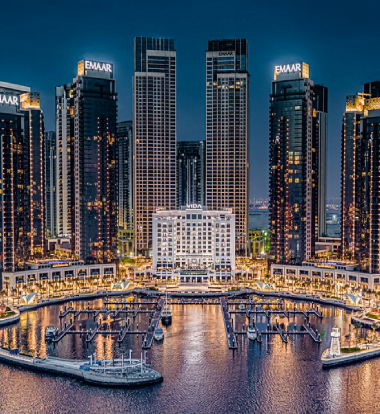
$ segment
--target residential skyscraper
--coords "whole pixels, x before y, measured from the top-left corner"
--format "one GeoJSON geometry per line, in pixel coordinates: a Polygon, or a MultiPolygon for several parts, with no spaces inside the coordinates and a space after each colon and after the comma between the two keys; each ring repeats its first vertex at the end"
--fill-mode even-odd
{"type": "Polygon", "coordinates": [[[45,188],[46,224],[46,229],[47,235],[51,237],[56,235],[56,183],[57,179],[56,174],[56,133],[52,131],[45,132],[44,151],[44,166],[45,188]]]}
{"type": "Polygon", "coordinates": [[[133,183],[132,152],[132,121],[117,122],[117,160],[116,164],[117,170],[118,192],[118,225],[119,229],[133,229],[133,223],[132,219],[133,215],[132,209],[133,183]]]}
{"type": "Polygon", "coordinates": [[[58,180],[62,180],[66,177],[71,179],[70,186],[63,186],[67,189],[66,199],[63,203],[63,211],[66,211],[65,220],[68,230],[71,222],[71,234],[73,251],[78,259],[90,259],[102,262],[110,260],[115,256],[117,245],[117,191],[116,168],[116,134],[117,104],[116,83],[113,77],[113,67],[112,63],[83,60],[78,63],[78,73],[72,84],[57,89],[57,125],[61,127],[62,132],[57,132],[57,152],[60,145],[67,154],[66,158],[57,157],[57,172],[58,180]]]}
{"type": "Polygon", "coordinates": [[[208,49],[206,53],[206,204],[208,209],[215,210],[222,210],[231,208],[236,217],[236,250],[238,254],[247,254],[248,226],[248,173],[249,163],[248,159],[249,129],[249,82],[247,41],[243,39],[233,39],[231,40],[212,40],[208,42],[208,49]]]}
{"type": "Polygon", "coordinates": [[[356,230],[357,226],[356,213],[357,206],[356,201],[359,165],[358,153],[360,138],[360,127],[364,109],[364,105],[366,97],[362,92],[355,95],[347,96],[345,112],[343,117],[342,136],[341,193],[341,253],[343,258],[348,259],[353,259],[355,255],[355,246],[358,235],[356,230]]]}
{"type": "Polygon", "coordinates": [[[3,271],[13,271],[18,267],[22,267],[26,260],[43,256],[45,249],[45,211],[44,188],[44,125],[39,94],[31,91],[29,87],[0,82],[0,144],[1,148],[0,157],[0,210],[1,230],[0,247],[3,271]]]}
{"type": "Polygon", "coordinates": [[[177,180],[178,202],[179,207],[194,204],[205,206],[205,184],[206,182],[205,141],[181,141],[177,143],[177,180]]]}
{"type": "Polygon", "coordinates": [[[279,263],[300,262],[313,257],[315,253],[315,240],[325,232],[325,196],[327,121],[327,87],[315,84],[309,77],[309,65],[302,63],[295,64],[276,66],[271,87],[270,104],[270,209],[271,253],[272,259],[279,263]]]}
{"type": "Polygon", "coordinates": [[[152,247],[152,215],[158,209],[173,210],[176,206],[176,53],[173,39],[137,37],[134,43],[134,59],[135,63],[133,79],[133,126],[134,182],[133,209],[134,230],[137,253],[148,254],[152,247]]]}
{"type": "Polygon", "coordinates": [[[380,199],[380,147],[379,143],[380,137],[380,81],[364,84],[364,94],[358,94],[353,97],[348,97],[346,107],[343,126],[342,145],[342,253],[345,257],[355,259],[363,271],[376,274],[380,273],[380,217],[379,213],[380,199]]]}
{"type": "Polygon", "coordinates": [[[74,157],[74,113],[75,108],[74,103],[73,84],[67,84],[56,88],[56,170],[57,174],[56,185],[56,212],[55,216],[56,220],[56,235],[59,237],[72,237],[74,226],[74,157]]]}

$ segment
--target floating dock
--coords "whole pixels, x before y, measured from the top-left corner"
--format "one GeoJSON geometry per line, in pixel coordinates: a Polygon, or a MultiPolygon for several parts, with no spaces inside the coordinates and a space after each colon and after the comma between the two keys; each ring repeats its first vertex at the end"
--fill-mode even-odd
{"type": "Polygon", "coordinates": [[[235,335],[227,305],[225,298],[221,297],[220,302],[222,307],[222,311],[225,327],[227,338],[228,347],[231,349],[236,349],[237,347],[237,343],[235,335]]]}
{"type": "Polygon", "coordinates": [[[86,361],[70,360],[52,357],[48,357],[44,359],[34,358],[29,356],[21,355],[15,350],[11,351],[0,349],[0,361],[31,370],[55,375],[71,377],[95,385],[110,387],[134,387],[155,384],[163,381],[163,376],[154,370],[141,359],[130,359],[126,358],[114,360],[86,361]]]}

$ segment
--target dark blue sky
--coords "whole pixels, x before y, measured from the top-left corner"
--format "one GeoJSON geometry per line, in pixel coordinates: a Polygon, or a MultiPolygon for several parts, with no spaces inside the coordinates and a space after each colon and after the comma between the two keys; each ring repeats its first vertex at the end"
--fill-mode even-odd
{"type": "Polygon", "coordinates": [[[329,87],[328,197],[340,197],[340,133],[346,95],[361,91],[363,83],[380,79],[380,25],[379,21],[380,1],[331,0],[305,1],[254,0],[242,1],[221,0],[184,2],[180,1],[142,1],[110,0],[22,1],[4,0],[1,5],[0,68],[0,80],[27,85],[41,93],[47,129],[54,129],[54,87],[71,81],[75,75],[77,61],[86,58],[113,62],[119,95],[119,120],[131,119],[131,79],[133,71],[133,37],[138,36],[173,37],[177,52],[178,140],[205,139],[205,53],[208,39],[243,37],[249,40],[249,70],[251,75],[250,182],[250,197],[266,197],[268,193],[268,108],[270,85],[275,64],[304,61],[310,65],[310,78],[329,87]]]}

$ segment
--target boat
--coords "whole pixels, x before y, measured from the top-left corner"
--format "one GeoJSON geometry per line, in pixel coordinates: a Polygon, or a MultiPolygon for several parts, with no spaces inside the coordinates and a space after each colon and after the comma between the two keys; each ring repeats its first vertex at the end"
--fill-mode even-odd
{"type": "Polygon", "coordinates": [[[247,335],[248,339],[253,340],[251,341],[257,340],[258,334],[258,332],[255,326],[253,325],[249,325],[247,329],[247,335]]]}
{"type": "Polygon", "coordinates": [[[162,328],[157,328],[154,333],[154,338],[156,341],[160,341],[164,339],[164,332],[162,328]]]}
{"type": "Polygon", "coordinates": [[[84,360],[79,360],[65,359],[48,356],[44,358],[31,357],[20,353],[18,349],[8,350],[0,348],[0,361],[34,371],[38,371],[54,375],[68,376],[95,385],[110,387],[134,387],[154,384],[162,382],[163,378],[161,374],[154,370],[147,364],[145,359],[141,355],[141,359],[133,359],[130,351],[130,357],[126,358],[106,360],[105,358],[98,360],[95,353],[89,357],[90,361],[84,360]]]}
{"type": "Polygon", "coordinates": [[[59,331],[57,327],[52,326],[48,326],[45,331],[45,340],[53,340],[56,335],[58,332],[59,331]]]}
{"type": "Polygon", "coordinates": [[[168,307],[167,294],[167,278],[166,281],[166,293],[164,309],[162,311],[161,316],[161,320],[162,324],[167,325],[171,324],[172,320],[172,312],[170,308],[168,307]]]}
{"type": "Polygon", "coordinates": [[[166,306],[163,310],[161,314],[161,320],[164,325],[167,325],[171,323],[172,321],[172,313],[171,309],[166,306]]]}

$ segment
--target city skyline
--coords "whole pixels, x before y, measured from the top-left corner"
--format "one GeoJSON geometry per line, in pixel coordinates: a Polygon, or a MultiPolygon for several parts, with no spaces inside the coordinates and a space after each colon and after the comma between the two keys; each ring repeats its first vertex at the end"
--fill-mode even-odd
{"type": "MultiPolygon", "coordinates": [[[[54,130],[54,87],[67,81],[67,73],[75,74],[75,63],[82,58],[88,58],[100,61],[112,61],[115,66],[115,77],[118,82],[119,104],[119,121],[131,119],[132,109],[133,38],[140,35],[169,37],[175,40],[178,53],[178,141],[205,139],[205,69],[204,54],[209,38],[247,38],[250,47],[251,75],[251,117],[250,198],[267,197],[269,180],[267,166],[268,156],[268,94],[274,65],[288,62],[307,61],[312,67],[311,76],[329,88],[330,98],[328,165],[328,197],[334,197],[340,194],[340,166],[332,155],[340,151],[340,135],[345,96],[360,91],[361,85],[378,78],[378,56],[364,53],[361,59],[348,62],[344,57],[353,48],[364,47],[367,51],[374,47],[376,36],[367,37],[364,32],[348,31],[343,28],[356,20],[352,1],[346,2],[343,19],[339,5],[329,5],[329,16],[324,15],[324,7],[328,2],[321,2],[318,10],[313,10],[313,19],[300,19],[305,11],[297,10],[296,4],[283,7],[282,3],[276,1],[271,5],[247,3],[244,15],[236,10],[231,11],[231,17],[239,15],[238,23],[233,21],[228,25],[221,25],[225,1],[216,9],[211,2],[205,5],[196,5],[184,16],[179,12],[179,7],[169,2],[159,9],[152,7],[148,14],[149,19],[139,17],[140,12],[146,17],[145,6],[137,5],[132,9],[114,4],[108,5],[110,12],[105,22],[113,21],[112,28],[105,33],[90,23],[98,11],[100,3],[91,3],[92,8],[87,8],[81,42],[73,35],[54,31],[54,20],[49,18],[64,12],[62,6],[49,3],[49,10],[43,9],[43,4],[36,4],[35,9],[41,27],[35,26],[31,36],[37,47],[48,51],[35,60],[35,50],[31,48],[18,57],[14,48],[22,39],[21,34],[12,36],[12,41],[0,40],[3,52],[9,59],[2,69],[2,78],[18,84],[27,84],[41,92],[47,130],[54,130]],[[323,19],[325,24],[323,33],[318,33],[318,20],[323,19]],[[184,32],[183,25],[188,18],[192,23],[190,29],[184,32]],[[272,7],[279,8],[281,4],[281,13],[270,14],[272,7]],[[212,10],[215,22],[207,19],[207,12],[212,10]],[[54,33],[50,40],[45,34],[45,30],[54,33]],[[54,42],[60,42],[61,48],[54,48],[54,42]],[[157,23],[152,24],[153,16],[158,16],[157,23]],[[121,23],[126,17],[129,22],[127,26],[121,23]],[[191,82],[185,81],[191,72],[191,82]],[[288,22],[286,27],[281,23],[284,19],[288,22]]],[[[28,16],[22,9],[18,15],[20,24],[26,23],[28,16]]],[[[15,6],[7,3],[4,7],[4,16],[13,12],[15,6]]],[[[5,19],[4,30],[11,29],[10,20],[5,19]]],[[[83,22],[80,16],[72,16],[73,23],[83,22]]],[[[374,19],[372,15],[367,18],[369,26],[374,19]]],[[[373,26],[375,35],[380,30],[373,26]]]]}

